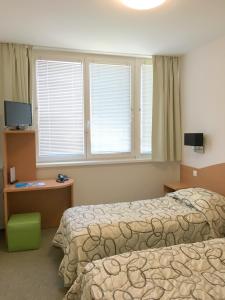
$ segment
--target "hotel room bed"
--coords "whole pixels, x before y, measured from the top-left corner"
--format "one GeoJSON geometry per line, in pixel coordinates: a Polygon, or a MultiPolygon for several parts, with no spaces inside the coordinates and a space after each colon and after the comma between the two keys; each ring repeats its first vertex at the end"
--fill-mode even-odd
{"type": "Polygon", "coordinates": [[[166,300],[170,299],[183,300],[193,299],[204,300],[220,300],[225,299],[225,239],[220,238],[193,244],[184,244],[158,249],[151,249],[126,253],[106,258],[89,263],[78,277],[66,295],[64,300],[97,300],[101,299],[108,300],[118,299],[135,300],[144,300],[157,299],[166,300]]]}
{"type": "Polygon", "coordinates": [[[74,281],[88,263],[95,260],[131,251],[141,250],[151,248],[156,248],[184,243],[191,243],[224,236],[225,226],[225,198],[219,194],[199,188],[195,188],[178,191],[168,194],[164,197],[155,199],[113,204],[93,205],[76,207],[68,209],[63,216],[59,227],[53,241],[54,245],[61,247],[65,253],[59,269],[59,274],[63,277],[65,286],[71,286],[74,281]]]}

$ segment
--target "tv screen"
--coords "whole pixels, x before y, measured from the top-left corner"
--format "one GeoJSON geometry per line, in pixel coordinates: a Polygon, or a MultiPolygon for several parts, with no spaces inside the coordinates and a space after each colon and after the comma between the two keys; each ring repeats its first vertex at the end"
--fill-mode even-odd
{"type": "Polygon", "coordinates": [[[32,124],[32,113],[31,104],[24,103],[11,101],[4,101],[5,124],[5,126],[10,127],[14,127],[18,128],[22,127],[31,126],[32,124]]]}

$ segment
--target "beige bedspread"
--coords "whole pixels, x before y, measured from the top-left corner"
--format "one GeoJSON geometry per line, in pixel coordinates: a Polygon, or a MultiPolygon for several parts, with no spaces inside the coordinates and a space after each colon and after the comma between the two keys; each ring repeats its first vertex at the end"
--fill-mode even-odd
{"type": "Polygon", "coordinates": [[[64,279],[65,286],[70,286],[88,263],[92,261],[122,253],[150,248],[169,246],[175,244],[195,242],[217,237],[224,235],[225,198],[215,193],[199,189],[189,189],[167,195],[166,197],[154,199],[131,202],[111,204],[85,206],[75,207],[67,210],[62,217],[60,225],[53,241],[55,245],[61,247],[64,252],[64,257],[60,266],[59,272],[64,279]]]}
{"type": "Polygon", "coordinates": [[[151,249],[127,253],[107,258],[89,263],[77,279],[63,300],[123,300],[151,300],[156,299],[167,300],[171,299],[182,300],[198,299],[199,300],[221,300],[225,299],[225,239],[217,239],[193,244],[185,244],[157,249],[151,249]]]}

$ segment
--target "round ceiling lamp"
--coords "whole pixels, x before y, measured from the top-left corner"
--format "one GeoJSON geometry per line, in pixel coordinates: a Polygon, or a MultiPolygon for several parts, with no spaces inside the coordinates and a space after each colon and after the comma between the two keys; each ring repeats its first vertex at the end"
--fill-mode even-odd
{"type": "Polygon", "coordinates": [[[163,4],[166,0],[121,0],[122,3],[127,6],[134,9],[141,10],[145,10],[154,8],[163,4]]]}

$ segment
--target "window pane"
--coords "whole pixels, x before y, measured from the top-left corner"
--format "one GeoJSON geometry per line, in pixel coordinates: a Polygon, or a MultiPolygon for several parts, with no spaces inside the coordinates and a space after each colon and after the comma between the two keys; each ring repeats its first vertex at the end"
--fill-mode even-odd
{"type": "Polygon", "coordinates": [[[141,154],[150,154],[151,152],[152,146],[151,142],[152,134],[152,107],[153,75],[153,70],[152,65],[148,65],[146,64],[141,66],[141,150],[141,154]]]}
{"type": "Polygon", "coordinates": [[[84,154],[84,134],[83,99],[83,65],[79,62],[73,62],[46,60],[37,60],[36,65],[37,95],[38,109],[39,148],[39,159],[52,157],[61,159],[68,156],[79,156],[84,154]]]}
{"type": "Polygon", "coordinates": [[[90,117],[91,139],[91,154],[126,153],[131,152],[131,66],[125,65],[114,65],[90,63],[90,117]]]}

